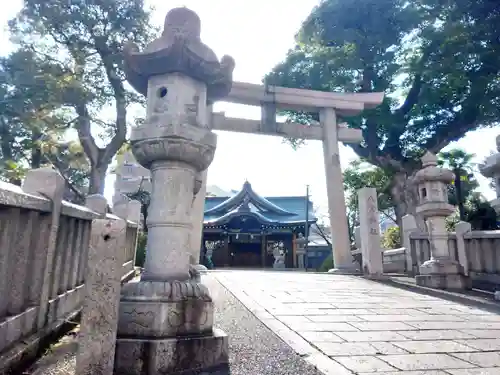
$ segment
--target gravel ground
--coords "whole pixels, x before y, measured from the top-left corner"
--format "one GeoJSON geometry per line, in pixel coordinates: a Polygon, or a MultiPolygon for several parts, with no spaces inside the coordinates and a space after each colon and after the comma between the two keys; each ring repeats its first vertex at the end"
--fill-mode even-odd
{"type": "Polygon", "coordinates": [[[205,276],[204,281],[211,291],[216,307],[216,320],[215,325],[223,330],[230,336],[230,349],[231,375],[295,375],[299,374],[322,375],[320,371],[306,362],[278,337],[265,326],[234,297],[230,292],[211,276],[205,276]]]}
{"type": "MultiPolygon", "coordinates": [[[[286,344],[264,325],[212,276],[206,275],[202,280],[210,288],[216,307],[215,326],[226,332],[230,338],[230,375],[295,375],[299,374],[322,375],[320,371],[306,362],[299,356],[286,344]]],[[[74,375],[76,344],[74,336],[66,336],[50,350],[25,374],[38,375],[74,375]]],[[[216,374],[223,375],[222,371],[216,374]]]]}

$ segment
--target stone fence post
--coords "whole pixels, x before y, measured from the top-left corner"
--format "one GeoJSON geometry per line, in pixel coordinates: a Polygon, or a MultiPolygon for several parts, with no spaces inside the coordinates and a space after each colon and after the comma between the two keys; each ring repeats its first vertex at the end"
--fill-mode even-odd
{"type": "Polygon", "coordinates": [[[117,216],[126,220],[136,223],[140,226],[140,222],[141,208],[142,204],[138,200],[122,200],[116,203],[113,207],[113,213],[117,216]]]}
{"type": "Polygon", "coordinates": [[[87,207],[101,215],[99,219],[93,220],[88,259],[87,272],[79,338],[79,347],[76,362],[76,375],[112,375],[113,370],[116,341],[119,302],[125,241],[126,222],[115,215],[106,215],[107,201],[102,195],[92,195],[87,198],[87,207]]]}
{"type": "Polygon", "coordinates": [[[465,242],[464,235],[471,232],[472,228],[470,223],[461,221],[455,225],[456,239],[457,251],[458,257],[458,261],[462,269],[464,276],[469,276],[469,266],[465,242]]]}
{"type": "Polygon", "coordinates": [[[138,226],[135,228],[129,228],[127,225],[127,231],[130,235],[126,235],[126,241],[125,245],[127,250],[126,251],[127,256],[124,262],[129,262],[127,261],[132,260],[132,270],[135,266],[135,262],[137,254],[138,233],[141,228],[141,210],[142,206],[141,202],[134,200],[126,199],[128,200],[122,200],[117,203],[113,207],[113,212],[119,217],[125,220],[133,223],[138,226]],[[132,258],[131,260],[130,255],[132,258]]]}
{"type": "Polygon", "coordinates": [[[50,294],[49,296],[52,277],[54,259],[59,227],[63,196],[65,188],[65,182],[63,177],[55,170],[49,167],[29,170],[23,183],[22,188],[24,192],[50,199],[52,203],[52,208],[47,246],[44,272],[41,278],[42,287],[41,289],[37,322],[37,329],[44,327],[47,322],[50,294]]]}
{"type": "MultiPolygon", "coordinates": [[[[406,267],[407,272],[413,274],[416,272],[413,268],[413,257],[411,245],[410,235],[415,232],[419,230],[414,216],[409,214],[402,217],[402,245],[405,249],[406,267]]],[[[414,255],[418,258],[417,254],[414,255]]]]}

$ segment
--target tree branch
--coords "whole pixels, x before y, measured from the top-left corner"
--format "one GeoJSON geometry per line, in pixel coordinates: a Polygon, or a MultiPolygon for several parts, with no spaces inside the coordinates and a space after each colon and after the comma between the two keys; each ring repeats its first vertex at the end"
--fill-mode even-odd
{"type": "Polygon", "coordinates": [[[480,103],[485,96],[487,86],[490,80],[489,77],[497,73],[499,68],[491,64],[483,63],[482,67],[478,70],[470,75],[471,83],[469,95],[462,105],[461,110],[454,115],[453,119],[436,128],[434,135],[426,141],[423,147],[431,152],[436,153],[445,147],[451,142],[459,139],[464,136],[466,132],[474,129],[479,124],[481,112],[480,106],[476,103],[480,103]]]}
{"type": "Polygon", "coordinates": [[[384,211],[378,211],[384,216],[390,220],[397,224],[397,222],[396,218],[391,215],[388,214],[384,211]]]}
{"type": "Polygon", "coordinates": [[[424,48],[423,53],[417,64],[416,71],[413,81],[412,85],[404,102],[395,112],[396,118],[404,118],[411,110],[417,102],[422,88],[424,83],[422,78],[424,69],[426,64],[435,48],[440,44],[439,40],[434,40],[424,48]]]}
{"type": "Polygon", "coordinates": [[[44,155],[45,160],[55,168],[59,171],[64,180],[65,180],[66,184],[71,191],[73,191],[79,200],[84,201],[85,199],[85,194],[84,194],[77,189],[74,185],[68,178],[65,173],[65,167],[57,158],[53,159],[48,156],[49,155],[44,155]]]}
{"type": "Polygon", "coordinates": [[[99,148],[96,143],[94,138],[91,133],[91,120],[90,115],[86,106],[84,103],[77,105],[75,109],[78,115],[77,124],[78,122],[77,130],[78,136],[81,144],[86,154],[89,159],[91,166],[96,166],[99,162],[99,148]]]}
{"type": "Polygon", "coordinates": [[[110,58],[111,54],[107,46],[103,37],[95,37],[96,49],[101,57],[104,65],[107,77],[113,89],[114,93],[116,113],[115,127],[116,131],[110,142],[106,147],[102,158],[105,163],[111,162],[110,161],[126,140],[127,122],[126,124],[127,109],[126,92],[122,81],[117,74],[113,64],[113,60],[110,58]]]}
{"type": "Polygon", "coordinates": [[[315,224],[315,225],[318,230],[318,234],[326,241],[329,246],[331,246],[331,242],[326,235],[321,227],[316,223],[315,224]]]}

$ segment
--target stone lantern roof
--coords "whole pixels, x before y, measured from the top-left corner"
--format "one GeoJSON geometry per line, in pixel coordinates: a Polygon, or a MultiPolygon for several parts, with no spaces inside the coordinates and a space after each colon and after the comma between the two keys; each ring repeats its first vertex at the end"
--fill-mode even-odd
{"type": "Polygon", "coordinates": [[[492,155],[486,158],[483,164],[479,165],[479,170],[484,177],[491,178],[497,178],[500,173],[500,135],[496,137],[496,145],[498,153],[492,155]]]}
{"type": "Polygon", "coordinates": [[[200,38],[201,23],[198,15],[187,8],[173,8],[166,16],[162,35],[151,43],[141,53],[135,44],[130,42],[124,48],[125,72],[129,83],[141,94],[147,95],[148,80],[153,76],[175,73],[180,73],[207,84],[207,101],[210,103],[225,96],[230,92],[232,83],[232,75],[235,65],[233,58],[226,55],[219,61],[213,50],[203,43],[200,38]]]}
{"type": "Polygon", "coordinates": [[[434,181],[442,182],[447,184],[452,182],[454,178],[454,174],[451,170],[444,168],[438,167],[438,160],[435,154],[427,151],[421,159],[422,163],[422,169],[418,171],[415,175],[414,180],[415,183],[429,182],[434,181]]]}

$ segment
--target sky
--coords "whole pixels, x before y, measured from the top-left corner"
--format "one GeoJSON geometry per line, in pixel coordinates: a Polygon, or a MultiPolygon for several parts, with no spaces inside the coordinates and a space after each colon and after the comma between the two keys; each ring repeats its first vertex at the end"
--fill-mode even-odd
{"type": "MultiPolygon", "coordinates": [[[[154,7],[154,23],[161,26],[168,10],[177,6],[185,6],[197,12],[202,22],[202,39],[220,57],[225,54],[231,55],[236,61],[234,80],[261,84],[262,77],[286,57],[286,52],[293,47],[295,34],[318,0],[303,0],[294,2],[292,7],[289,0],[207,0],[161,1],[149,0],[149,5],[154,7]]],[[[280,196],[305,195],[306,185],[310,185],[311,200],[321,211],[327,208],[326,187],[321,141],[312,141],[295,151],[279,137],[222,132],[218,132],[218,145],[214,160],[208,171],[208,185],[216,185],[225,190],[239,189],[247,179],[256,192],[265,196],[280,196]]],[[[476,155],[474,162],[479,163],[495,149],[495,137],[500,133],[500,129],[486,129],[468,133],[466,137],[448,147],[459,147],[476,155]]],[[[214,111],[224,111],[228,117],[260,119],[260,108],[224,103],[216,103],[214,111]]],[[[0,24],[4,25],[21,8],[22,0],[11,0],[2,5],[0,24]]],[[[340,156],[343,169],[357,157],[349,147],[341,146],[340,156]]],[[[480,191],[489,199],[493,199],[495,194],[488,186],[488,181],[476,172],[480,185],[480,191]]],[[[5,54],[11,48],[6,30],[0,30],[0,53],[5,54]]],[[[113,194],[114,175],[107,178],[105,195],[110,201],[113,194]]]]}

